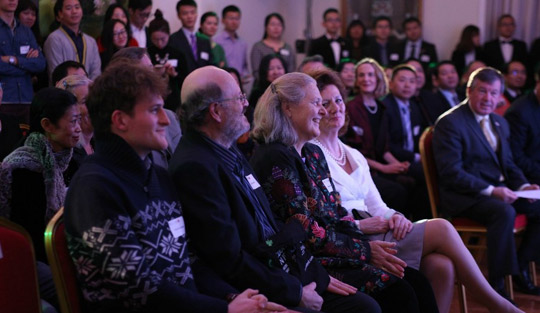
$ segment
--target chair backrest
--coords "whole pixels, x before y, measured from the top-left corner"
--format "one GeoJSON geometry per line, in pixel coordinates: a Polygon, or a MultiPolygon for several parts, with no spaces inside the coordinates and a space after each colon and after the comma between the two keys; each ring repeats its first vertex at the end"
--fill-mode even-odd
{"type": "Polygon", "coordinates": [[[431,209],[433,217],[434,218],[440,217],[439,216],[437,208],[440,202],[439,195],[439,189],[437,175],[437,171],[433,151],[432,141],[433,137],[434,127],[430,126],[425,130],[421,136],[419,143],[419,147],[423,168],[427,186],[431,209]]]}
{"type": "Polygon", "coordinates": [[[62,313],[81,313],[81,303],[80,290],[77,285],[76,270],[68,250],[63,219],[63,207],[55,215],[48,224],[45,233],[45,244],[47,255],[53,276],[59,300],[60,309],[62,313]]]}
{"type": "Polygon", "coordinates": [[[24,228],[4,218],[0,218],[0,311],[5,312],[11,312],[30,313],[41,312],[41,304],[40,300],[35,257],[33,246],[31,238],[24,228]]]}

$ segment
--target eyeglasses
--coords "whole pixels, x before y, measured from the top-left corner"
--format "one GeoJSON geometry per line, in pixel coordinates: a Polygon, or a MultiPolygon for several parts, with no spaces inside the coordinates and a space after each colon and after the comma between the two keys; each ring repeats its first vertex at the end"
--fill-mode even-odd
{"type": "Polygon", "coordinates": [[[247,97],[245,93],[242,93],[242,94],[236,97],[232,98],[222,99],[217,101],[215,101],[219,103],[224,102],[235,100],[241,102],[239,103],[243,104],[247,102],[247,97]]]}
{"type": "Polygon", "coordinates": [[[124,36],[127,34],[126,30],[124,30],[117,32],[113,32],[113,37],[117,37],[124,36]]]}
{"type": "Polygon", "coordinates": [[[513,70],[509,73],[514,76],[519,75],[526,75],[526,71],[524,70],[513,70]]]}

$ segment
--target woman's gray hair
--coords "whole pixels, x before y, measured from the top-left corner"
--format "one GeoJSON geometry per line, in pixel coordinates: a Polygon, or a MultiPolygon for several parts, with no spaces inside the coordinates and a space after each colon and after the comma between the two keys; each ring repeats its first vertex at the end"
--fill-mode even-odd
{"type": "Polygon", "coordinates": [[[58,81],[55,87],[73,93],[73,89],[80,86],[86,86],[91,84],[93,82],[89,78],[83,75],[69,75],[58,81]]]}
{"type": "Polygon", "coordinates": [[[298,138],[296,131],[293,127],[290,119],[283,111],[283,103],[298,105],[306,96],[305,87],[310,84],[316,85],[316,81],[312,78],[304,73],[295,72],[283,75],[274,81],[266,90],[257,103],[254,115],[252,137],[260,143],[281,142],[288,146],[292,146],[297,142],[298,138]]]}

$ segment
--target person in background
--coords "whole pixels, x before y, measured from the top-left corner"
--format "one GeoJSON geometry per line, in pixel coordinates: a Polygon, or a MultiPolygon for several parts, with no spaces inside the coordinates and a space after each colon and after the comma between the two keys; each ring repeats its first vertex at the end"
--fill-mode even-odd
{"type": "MultiPolygon", "coordinates": [[[[133,46],[137,48],[138,44],[137,40],[132,37],[131,28],[131,24],[129,18],[128,11],[121,4],[117,3],[112,3],[107,9],[104,16],[103,26],[104,28],[107,22],[114,19],[122,21],[126,26],[128,42],[126,46],[131,47],[133,46]]],[[[101,41],[101,36],[96,39],[96,40],[100,54],[105,50],[101,41]]]]}
{"type": "Polygon", "coordinates": [[[179,0],[176,6],[177,15],[183,25],[179,30],[171,35],[169,39],[169,45],[183,53],[187,63],[186,74],[190,73],[197,68],[212,64],[212,50],[210,42],[206,37],[197,36],[196,33],[195,26],[197,19],[197,3],[192,0],[179,0]]]}
{"type": "Polygon", "coordinates": [[[304,58],[299,66],[297,71],[303,73],[317,69],[324,68],[325,68],[325,66],[323,62],[323,58],[321,55],[315,54],[317,55],[309,56],[304,58]]]}
{"type": "Polygon", "coordinates": [[[395,50],[398,55],[398,59],[397,60],[391,55],[390,65],[394,66],[404,62],[410,58],[414,58],[420,61],[425,71],[431,68],[431,66],[437,63],[438,61],[437,53],[435,45],[426,41],[422,37],[422,25],[420,20],[416,17],[409,17],[403,21],[402,26],[406,37],[403,41],[396,45],[395,50]]]}
{"type": "Polygon", "coordinates": [[[355,85],[356,95],[354,99],[346,104],[349,121],[348,129],[343,138],[344,142],[361,152],[368,162],[373,179],[385,202],[400,212],[407,213],[407,190],[405,186],[408,180],[403,176],[409,168],[409,162],[399,162],[389,150],[388,118],[385,113],[386,108],[380,99],[388,93],[388,82],[383,70],[375,60],[370,58],[365,58],[357,63],[355,71],[356,75],[355,85]]]}
{"type": "Polygon", "coordinates": [[[518,61],[512,61],[504,67],[502,72],[504,76],[505,80],[505,87],[504,96],[508,102],[512,103],[524,93],[524,88],[527,81],[527,71],[525,66],[522,62],[518,61]]]}
{"type": "Polygon", "coordinates": [[[101,74],[101,61],[96,42],[92,37],[80,31],[80,25],[83,14],[82,8],[79,0],[57,0],[54,6],[54,10],[55,16],[60,23],[60,27],[49,35],[44,45],[44,53],[46,57],[49,74],[50,77],[52,72],[57,65],[68,60],[74,60],[84,65],[90,79],[94,79],[101,74]]]}
{"type": "Polygon", "coordinates": [[[66,185],[69,185],[71,179],[79,168],[88,155],[90,155],[94,153],[93,127],[89,118],[86,101],[90,85],[93,82],[85,76],[77,75],[71,75],[62,79],[57,83],[56,88],[68,91],[76,96],[80,114],[80,120],[81,132],[79,141],[73,149],[73,154],[68,167],[64,173],[64,178],[66,182],[66,185]]]}
{"type": "Polygon", "coordinates": [[[64,62],[60,64],[53,70],[52,75],[52,83],[54,86],[63,78],[72,75],[77,75],[89,77],[83,65],[78,62],[69,60],[64,62]]]}
{"type": "Polygon", "coordinates": [[[426,82],[426,78],[423,66],[422,65],[419,60],[412,58],[406,61],[406,65],[407,64],[413,67],[416,71],[416,81],[417,79],[416,87],[416,91],[413,98],[418,104],[422,114],[425,120],[429,125],[433,125],[435,121],[430,116],[428,108],[431,105],[433,97],[433,92],[425,87],[426,82]]]}
{"type": "Polygon", "coordinates": [[[34,93],[33,90],[32,77],[45,69],[45,59],[30,28],[18,22],[15,14],[18,3],[16,0],[0,0],[0,79],[3,89],[3,103],[0,107],[0,113],[13,121],[9,123],[5,123],[3,132],[9,134],[2,143],[6,152],[12,151],[16,146],[22,135],[28,128],[30,105],[34,93]]]}
{"type": "Polygon", "coordinates": [[[145,25],[151,13],[152,9],[152,0],[129,0],[128,4],[129,18],[131,30],[130,31],[133,37],[137,42],[139,47],[147,47],[149,44],[149,39],[147,35],[147,29],[145,25]]]}
{"type": "Polygon", "coordinates": [[[123,48],[127,47],[128,43],[128,31],[125,23],[120,20],[113,19],[106,22],[104,26],[100,37],[103,50],[100,54],[101,60],[101,67],[102,71],[105,69],[109,62],[115,52],[123,48]]]}
{"type": "Polygon", "coordinates": [[[433,96],[430,101],[426,101],[426,106],[429,116],[429,120],[435,122],[443,113],[456,106],[465,99],[465,94],[458,89],[457,89],[459,82],[459,77],[456,68],[452,62],[447,60],[443,60],[437,64],[437,65],[433,70],[433,76],[436,82],[437,89],[433,94],[433,96]]]}
{"type": "Polygon", "coordinates": [[[457,44],[455,49],[452,53],[451,59],[455,66],[459,74],[459,75],[463,75],[465,71],[470,64],[476,60],[483,60],[485,57],[483,52],[483,48],[480,42],[480,31],[478,27],[474,25],[467,25],[463,30],[461,34],[460,40],[457,44]]]}
{"type": "Polygon", "coordinates": [[[330,68],[335,69],[342,59],[351,57],[351,46],[350,42],[341,36],[341,18],[338,10],[334,8],[328,8],[323,14],[323,20],[322,25],[325,29],[325,34],[315,39],[310,43],[310,47],[308,52],[308,56],[312,56],[319,53],[323,58],[324,64],[330,68]]]}
{"type": "Polygon", "coordinates": [[[256,83],[251,92],[249,99],[250,106],[246,115],[251,123],[255,107],[260,97],[274,80],[287,73],[287,65],[284,59],[279,55],[274,54],[270,54],[263,57],[260,63],[260,67],[256,83]]]}
{"type": "Polygon", "coordinates": [[[486,67],[486,65],[483,61],[479,60],[476,60],[469,64],[465,69],[465,71],[461,77],[460,82],[459,88],[462,92],[465,91],[467,83],[469,79],[471,74],[478,69],[484,67],[486,67]]]}
{"type": "Polygon", "coordinates": [[[351,48],[350,59],[356,60],[360,60],[364,58],[364,50],[369,41],[369,39],[367,35],[365,26],[361,20],[354,20],[349,23],[347,29],[345,39],[349,40],[351,44],[351,48]]]}
{"type": "Polygon", "coordinates": [[[167,77],[170,92],[165,101],[165,108],[175,112],[180,103],[180,89],[183,81],[187,74],[187,64],[186,59],[180,51],[174,48],[169,44],[170,36],[170,30],[169,23],[163,17],[161,10],[157,9],[155,13],[155,19],[151,21],[148,28],[148,32],[152,44],[147,50],[153,65],[162,71],[163,76],[167,77]]]}
{"type": "Polygon", "coordinates": [[[283,60],[285,61],[287,72],[293,72],[296,68],[296,55],[293,48],[287,43],[283,41],[282,37],[285,26],[283,17],[278,13],[272,13],[267,15],[264,22],[265,31],[262,40],[255,43],[251,50],[251,57],[250,55],[253,77],[257,78],[260,64],[263,57],[269,54],[275,54],[280,55],[283,60]]]}
{"type": "Polygon", "coordinates": [[[243,84],[248,83],[251,79],[248,69],[247,56],[247,44],[238,34],[241,18],[241,11],[236,5],[227,5],[222,11],[222,23],[224,27],[223,31],[214,37],[214,41],[222,46],[225,52],[228,66],[235,68],[242,76],[242,80],[243,84]]]}
{"type": "Polygon", "coordinates": [[[392,20],[386,16],[378,16],[373,21],[373,33],[374,37],[368,45],[366,46],[364,55],[377,61],[382,67],[388,67],[391,62],[399,61],[399,54],[395,52],[395,38],[391,36],[392,30],[392,20]]]}
{"type": "Polygon", "coordinates": [[[37,21],[37,17],[38,9],[36,5],[33,1],[29,0],[18,0],[17,8],[14,15],[18,18],[21,24],[31,29],[37,42],[39,46],[42,46],[43,40],[39,28],[39,24],[37,21]]]}
{"type": "Polygon", "coordinates": [[[355,77],[355,60],[345,59],[337,66],[336,70],[339,74],[339,76],[345,87],[345,93],[344,95],[346,99],[352,99],[354,96],[353,91],[354,93],[355,77]]]}
{"type": "Polygon", "coordinates": [[[213,41],[212,38],[217,32],[219,21],[218,15],[214,11],[210,11],[204,13],[201,17],[200,26],[199,31],[197,35],[206,36],[210,42],[212,49],[212,64],[218,67],[223,68],[227,67],[227,61],[225,56],[225,52],[222,46],[213,41]]]}
{"type": "Polygon", "coordinates": [[[500,36],[484,44],[485,60],[484,60],[487,65],[502,70],[503,66],[511,61],[516,60],[528,65],[528,55],[527,44],[523,41],[514,38],[516,27],[515,20],[513,16],[509,14],[502,14],[497,21],[497,33],[500,36]]]}

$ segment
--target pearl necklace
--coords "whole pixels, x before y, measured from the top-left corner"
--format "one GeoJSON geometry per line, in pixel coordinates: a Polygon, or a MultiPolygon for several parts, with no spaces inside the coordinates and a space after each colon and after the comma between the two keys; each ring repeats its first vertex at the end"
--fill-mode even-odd
{"type": "Polygon", "coordinates": [[[339,140],[338,144],[340,157],[337,157],[332,154],[318,139],[314,139],[314,142],[318,145],[335,161],[339,166],[343,166],[345,165],[347,160],[347,156],[344,150],[343,145],[339,140]]]}
{"type": "Polygon", "coordinates": [[[376,114],[378,110],[378,106],[375,101],[375,106],[371,106],[366,103],[364,103],[364,105],[368,112],[372,114],[376,114]]]}

